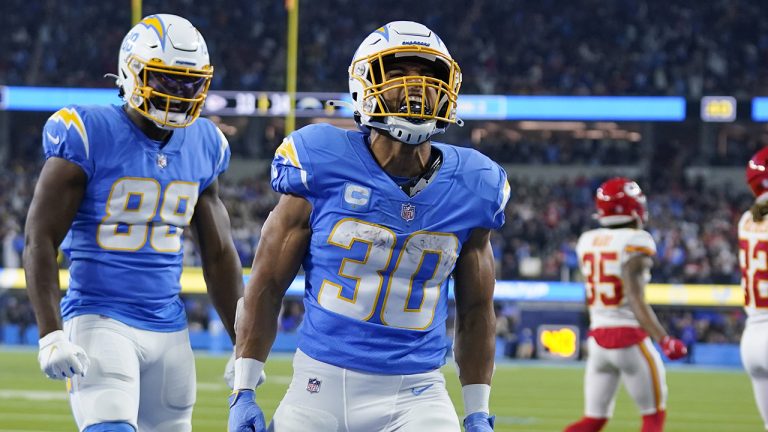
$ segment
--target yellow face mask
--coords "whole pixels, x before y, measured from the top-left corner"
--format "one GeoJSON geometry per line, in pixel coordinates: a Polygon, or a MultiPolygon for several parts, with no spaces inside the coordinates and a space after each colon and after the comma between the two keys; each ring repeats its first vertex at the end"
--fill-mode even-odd
{"type": "Polygon", "coordinates": [[[350,77],[360,82],[363,88],[361,114],[369,116],[388,116],[401,117],[420,122],[434,120],[450,123],[457,123],[456,106],[461,83],[461,72],[458,64],[449,57],[437,50],[417,45],[405,45],[391,48],[359,59],[350,65],[350,77]],[[414,75],[402,76],[387,79],[386,69],[387,63],[396,62],[400,60],[416,59],[437,65],[435,76],[414,75]],[[393,90],[399,90],[403,93],[405,102],[420,99],[421,103],[407,103],[395,109],[390,107],[385,100],[384,94],[393,90]]]}
{"type": "Polygon", "coordinates": [[[143,115],[162,127],[181,128],[191,125],[199,116],[204,104],[213,74],[213,66],[206,66],[201,69],[165,65],[159,59],[153,59],[148,62],[132,55],[128,60],[129,65],[128,69],[134,76],[134,80],[138,84],[127,98],[129,105],[143,115]]]}

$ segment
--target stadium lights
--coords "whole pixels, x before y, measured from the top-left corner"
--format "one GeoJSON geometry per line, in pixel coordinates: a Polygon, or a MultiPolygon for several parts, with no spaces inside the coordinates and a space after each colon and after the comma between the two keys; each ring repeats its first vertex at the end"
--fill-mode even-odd
{"type": "Polygon", "coordinates": [[[763,122],[768,121],[768,97],[758,97],[753,99],[752,104],[752,118],[754,121],[763,122]]]}
{"type": "Polygon", "coordinates": [[[735,98],[731,96],[704,96],[701,101],[700,115],[702,120],[706,122],[732,122],[736,119],[737,111],[737,102],[735,98]]]}

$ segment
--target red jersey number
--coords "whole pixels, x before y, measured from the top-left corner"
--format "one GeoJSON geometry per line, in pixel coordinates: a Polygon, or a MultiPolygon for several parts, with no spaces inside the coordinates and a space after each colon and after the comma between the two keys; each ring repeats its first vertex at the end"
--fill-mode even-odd
{"type": "Polygon", "coordinates": [[[623,297],[623,288],[622,281],[619,275],[608,273],[605,270],[605,263],[618,260],[617,252],[603,252],[598,254],[586,253],[583,257],[584,266],[589,269],[586,278],[586,291],[587,303],[590,307],[595,303],[596,297],[596,284],[612,286],[613,295],[603,292],[600,293],[599,298],[602,304],[608,306],[614,306],[620,304],[623,297]]]}
{"type": "Polygon", "coordinates": [[[745,301],[745,306],[751,306],[754,299],[754,306],[758,308],[768,308],[768,298],[761,295],[759,288],[761,282],[768,282],[768,268],[765,264],[768,259],[768,242],[764,241],[757,241],[750,255],[750,241],[745,239],[739,239],[739,247],[743,254],[743,260],[741,260],[741,265],[742,285],[744,289],[745,301]],[[751,278],[749,273],[752,265],[757,265],[752,259],[757,259],[762,252],[763,256],[762,266],[755,268],[751,278]]]}

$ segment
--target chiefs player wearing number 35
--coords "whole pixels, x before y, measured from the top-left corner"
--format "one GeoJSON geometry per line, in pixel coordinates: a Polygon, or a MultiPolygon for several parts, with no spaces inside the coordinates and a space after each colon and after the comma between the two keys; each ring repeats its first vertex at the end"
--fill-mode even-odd
{"type": "Polygon", "coordinates": [[[688,354],[682,341],[669,336],[644,298],[645,285],[649,280],[656,248],[653,238],[643,227],[647,220],[646,198],[637,183],[627,178],[611,178],[598,188],[595,199],[600,227],[583,233],[576,246],[585,281],[586,297],[591,321],[588,344],[589,357],[587,361],[584,382],[585,409],[583,418],[565,428],[565,432],[596,432],[602,430],[613,412],[619,381],[623,383],[642,414],[642,432],[661,432],[664,426],[667,393],[664,365],[649,336],[658,341],[667,358],[678,359],[688,354]]]}
{"type": "Polygon", "coordinates": [[[755,399],[767,431],[768,431],[768,274],[765,270],[768,266],[768,199],[768,148],[764,148],[755,154],[748,163],[746,170],[746,180],[755,197],[754,205],[743,214],[738,224],[739,256],[742,277],[741,281],[745,296],[745,309],[748,316],[741,340],[741,355],[742,361],[752,381],[755,399]]]}

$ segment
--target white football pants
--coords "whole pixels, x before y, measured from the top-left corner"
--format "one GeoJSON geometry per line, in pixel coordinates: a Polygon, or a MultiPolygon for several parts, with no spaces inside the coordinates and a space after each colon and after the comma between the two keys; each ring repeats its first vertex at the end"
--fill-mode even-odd
{"type": "Polygon", "coordinates": [[[279,432],[386,432],[390,431],[407,432],[460,432],[458,417],[446,390],[444,377],[439,370],[414,375],[382,375],[360,372],[333,366],[313,359],[297,349],[293,362],[294,374],[288,390],[276,411],[269,430],[279,432]]]}
{"type": "Polygon", "coordinates": [[[76,376],[68,384],[71,405],[75,420],[80,431],[93,424],[109,422],[127,422],[140,432],[191,432],[191,419],[196,390],[195,365],[187,330],[167,333],[136,329],[113,319],[96,315],[82,315],[65,322],[64,330],[72,342],[82,347],[90,358],[91,364],[85,378],[76,376]]]}
{"type": "Polygon", "coordinates": [[[751,379],[755,398],[758,409],[763,420],[765,429],[768,431],[768,322],[762,322],[752,323],[748,321],[741,338],[740,351],[743,365],[751,379]]]}
{"type": "Polygon", "coordinates": [[[666,408],[667,390],[664,365],[660,356],[649,338],[627,348],[607,349],[598,345],[593,338],[588,338],[588,355],[584,380],[585,416],[597,418],[610,418],[613,413],[619,381],[623,381],[625,387],[643,415],[653,414],[666,408]]]}

